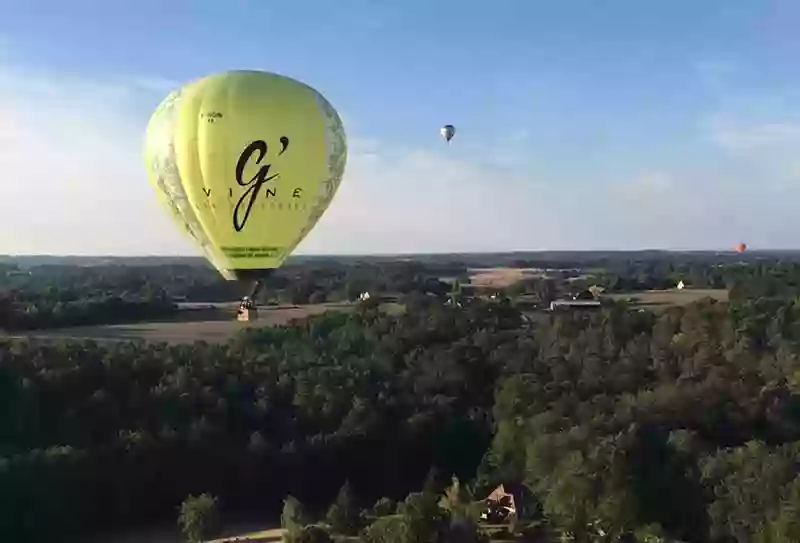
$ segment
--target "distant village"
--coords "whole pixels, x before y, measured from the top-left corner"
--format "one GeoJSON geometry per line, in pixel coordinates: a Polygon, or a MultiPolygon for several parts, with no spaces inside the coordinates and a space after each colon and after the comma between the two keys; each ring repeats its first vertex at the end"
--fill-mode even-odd
{"type": "MultiPolygon", "coordinates": [[[[505,299],[512,302],[524,312],[551,312],[598,309],[609,303],[612,298],[604,296],[605,288],[598,285],[569,289],[553,299],[530,293],[510,294],[507,288],[500,288],[492,285],[472,283],[469,277],[461,278],[447,277],[438,279],[452,287],[447,295],[446,305],[460,307],[474,299],[501,301],[505,299]]],[[[358,303],[382,303],[397,302],[397,295],[362,291],[353,302],[358,303]]],[[[245,298],[237,311],[237,318],[241,321],[257,320],[258,311],[254,303],[245,298]]],[[[175,300],[183,310],[193,309],[195,312],[215,310],[219,304],[202,304],[180,303],[184,300],[175,300]]],[[[682,279],[674,286],[675,290],[681,291],[689,287],[682,279]]],[[[621,298],[629,303],[636,304],[635,294],[627,298],[621,298]]],[[[428,296],[436,296],[430,292],[428,296]]]]}

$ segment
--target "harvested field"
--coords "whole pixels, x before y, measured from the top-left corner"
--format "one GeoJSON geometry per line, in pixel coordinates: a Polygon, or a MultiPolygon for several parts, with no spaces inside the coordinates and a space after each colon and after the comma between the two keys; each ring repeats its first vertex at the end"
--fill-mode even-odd
{"type": "Polygon", "coordinates": [[[485,287],[504,288],[514,284],[524,279],[541,278],[546,276],[544,270],[535,268],[515,268],[499,267],[497,268],[478,268],[470,270],[470,278],[471,284],[480,287],[485,287]]]}
{"type": "Polygon", "coordinates": [[[278,542],[282,540],[284,530],[279,527],[274,529],[260,530],[247,533],[228,531],[230,535],[207,542],[208,543],[237,543],[241,542],[258,543],[269,543],[278,542]]]}
{"type": "MultiPolygon", "coordinates": [[[[182,543],[186,541],[176,526],[168,525],[137,530],[116,534],[104,534],[96,537],[74,540],[73,543],[182,543]]],[[[236,542],[261,543],[271,543],[281,541],[283,532],[281,528],[265,528],[263,523],[259,524],[251,523],[236,523],[224,527],[220,537],[206,542],[207,543],[232,543],[236,542]]]]}
{"type": "Polygon", "coordinates": [[[728,300],[728,291],[725,289],[687,289],[680,290],[676,289],[660,290],[653,290],[614,294],[603,296],[617,300],[626,300],[631,298],[635,300],[632,305],[636,307],[651,309],[663,309],[671,306],[684,305],[694,302],[707,297],[723,302],[728,300]]]}
{"type": "MultiPolygon", "coordinates": [[[[201,340],[211,343],[224,343],[242,329],[289,324],[292,320],[299,319],[333,310],[347,312],[352,311],[356,306],[352,304],[325,304],[297,306],[271,307],[267,306],[259,307],[259,317],[257,321],[241,322],[235,320],[237,303],[228,308],[223,304],[217,317],[213,320],[155,322],[66,328],[51,330],[33,331],[27,334],[20,334],[13,337],[51,341],[61,339],[90,339],[96,341],[132,341],[163,342],[175,344],[188,343],[201,340]]],[[[383,304],[382,309],[388,313],[394,314],[402,310],[402,306],[392,303],[383,304]]]]}

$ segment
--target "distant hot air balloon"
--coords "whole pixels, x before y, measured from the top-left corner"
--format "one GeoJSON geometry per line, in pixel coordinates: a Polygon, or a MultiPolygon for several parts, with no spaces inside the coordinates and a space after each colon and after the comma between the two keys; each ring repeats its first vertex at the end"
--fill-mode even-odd
{"type": "Polygon", "coordinates": [[[178,226],[192,237],[208,259],[226,279],[244,281],[253,286],[249,296],[244,297],[243,306],[251,306],[263,279],[284,261],[313,228],[330,203],[342,179],[346,161],[346,136],[338,114],[322,95],[310,87],[287,77],[261,71],[228,71],[199,79],[168,95],[152,115],[146,132],[145,160],[150,180],[164,205],[178,226]]]}
{"type": "Polygon", "coordinates": [[[745,252],[747,247],[745,243],[738,243],[735,247],[735,251],[738,253],[742,253],[745,252]]]}
{"type": "Polygon", "coordinates": [[[455,134],[456,130],[454,126],[449,124],[444,126],[440,129],[441,136],[445,139],[448,144],[455,134]]]}

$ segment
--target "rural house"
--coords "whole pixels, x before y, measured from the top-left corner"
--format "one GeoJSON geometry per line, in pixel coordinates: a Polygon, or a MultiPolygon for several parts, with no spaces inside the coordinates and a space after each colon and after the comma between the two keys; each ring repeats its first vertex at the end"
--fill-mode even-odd
{"type": "Polygon", "coordinates": [[[527,511],[528,504],[532,503],[532,493],[524,485],[516,483],[504,483],[495,488],[484,501],[486,508],[481,514],[481,519],[490,522],[504,522],[512,520],[514,518],[528,518],[532,513],[532,511],[527,511]]]}

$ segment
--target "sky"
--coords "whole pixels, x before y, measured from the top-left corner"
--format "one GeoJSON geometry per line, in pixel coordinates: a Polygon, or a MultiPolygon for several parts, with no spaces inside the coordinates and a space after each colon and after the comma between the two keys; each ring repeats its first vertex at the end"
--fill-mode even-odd
{"type": "Polygon", "coordinates": [[[399,2],[304,0],[119,0],[0,0],[0,254],[200,254],[160,208],[147,179],[141,152],[148,116],[169,91],[201,76],[229,69],[260,69],[291,76],[318,88],[340,112],[348,135],[349,155],[344,181],[327,212],[296,253],[315,254],[610,249],[725,249],[742,240],[754,249],[800,248],[800,31],[800,3],[795,0],[672,0],[664,3],[635,0],[495,0],[406,0],[399,2]],[[449,122],[459,130],[450,147],[443,143],[438,129],[449,122]]]}

